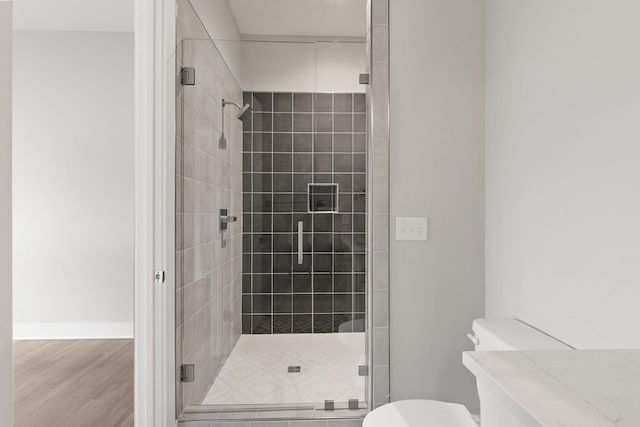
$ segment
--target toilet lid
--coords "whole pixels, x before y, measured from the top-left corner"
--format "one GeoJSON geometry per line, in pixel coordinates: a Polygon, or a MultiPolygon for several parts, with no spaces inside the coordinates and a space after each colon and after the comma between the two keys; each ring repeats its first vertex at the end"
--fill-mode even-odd
{"type": "Polygon", "coordinates": [[[469,413],[463,405],[430,400],[406,400],[391,403],[382,406],[369,413],[365,418],[362,427],[478,427],[471,417],[469,413]]]}

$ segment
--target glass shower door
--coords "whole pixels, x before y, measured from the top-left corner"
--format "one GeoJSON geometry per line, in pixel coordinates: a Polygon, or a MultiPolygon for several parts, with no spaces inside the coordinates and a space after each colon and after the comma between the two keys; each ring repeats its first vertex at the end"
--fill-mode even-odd
{"type": "Polygon", "coordinates": [[[215,70],[223,69],[224,61],[210,39],[184,39],[179,47],[179,69],[195,74],[193,80],[179,82],[177,109],[182,125],[177,140],[176,186],[180,194],[176,208],[176,225],[179,245],[176,255],[178,268],[177,287],[177,332],[178,340],[177,357],[181,367],[178,397],[182,408],[200,405],[224,363],[235,346],[241,334],[242,207],[241,158],[242,143],[241,124],[230,107],[222,109],[222,99],[238,103],[243,102],[240,87],[234,79],[218,75],[215,70]]]}
{"type": "Polygon", "coordinates": [[[365,323],[366,143],[365,94],[350,88],[331,89],[329,74],[340,72],[331,63],[349,50],[309,43],[210,40],[204,32],[200,38],[184,38],[178,48],[177,71],[193,69],[194,81],[178,81],[178,127],[176,161],[177,294],[176,298],[178,406],[185,418],[194,413],[214,412],[217,419],[229,413],[296,409],[301,417],[313,417],[317,409],[366,407],[365,384],[365,323]],[[242,58],[242,86],[237,77],[237,58],[242,58]],[[246,104],[250,112],[237,117],[246,104]],[[230,102],[223,109],[222,100],[230,102]]]}

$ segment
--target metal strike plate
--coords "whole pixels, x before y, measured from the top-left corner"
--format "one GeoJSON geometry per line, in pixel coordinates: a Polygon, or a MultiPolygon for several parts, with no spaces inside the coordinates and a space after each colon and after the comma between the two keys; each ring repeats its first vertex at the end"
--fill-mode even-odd
{"type": "Polygon", "coordinates": [[[156,284],[160,284],[164,283],[165,279],[165,272],[161,270],[157,270],[154,274],[154,280],[156,284]]]}

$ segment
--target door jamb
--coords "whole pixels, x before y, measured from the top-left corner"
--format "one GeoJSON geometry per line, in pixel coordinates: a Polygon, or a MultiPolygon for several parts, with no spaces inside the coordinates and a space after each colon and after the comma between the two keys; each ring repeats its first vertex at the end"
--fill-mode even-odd
{"type": "Polygon", "coordinates": [[[169,249],[174,247],[174,199],[173,162],[175,142],[175,80],[175,38],[176,7],[175,0],[135,0],[135,235],[135,359],[134,366],[135,384],[134,399],[136,427],[175,426],[175,386],[174,345],[175,336],[174,313],[174,255],[169,249]],[[154,273],[158,270],[165,271],[165,283],[154,284],[154,273]]]}

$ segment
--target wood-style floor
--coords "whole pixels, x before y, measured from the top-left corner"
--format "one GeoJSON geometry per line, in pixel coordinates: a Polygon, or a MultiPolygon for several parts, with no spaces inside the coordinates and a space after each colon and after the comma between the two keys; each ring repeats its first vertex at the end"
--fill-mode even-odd
{"type": "Polygon", "coordinates": [[[14,341],[14,365],[15,427],[129,427],[134,425],[133,418],[133,389],[134,367],[133,340],[61,340],[57,341],[14,341]]]}

